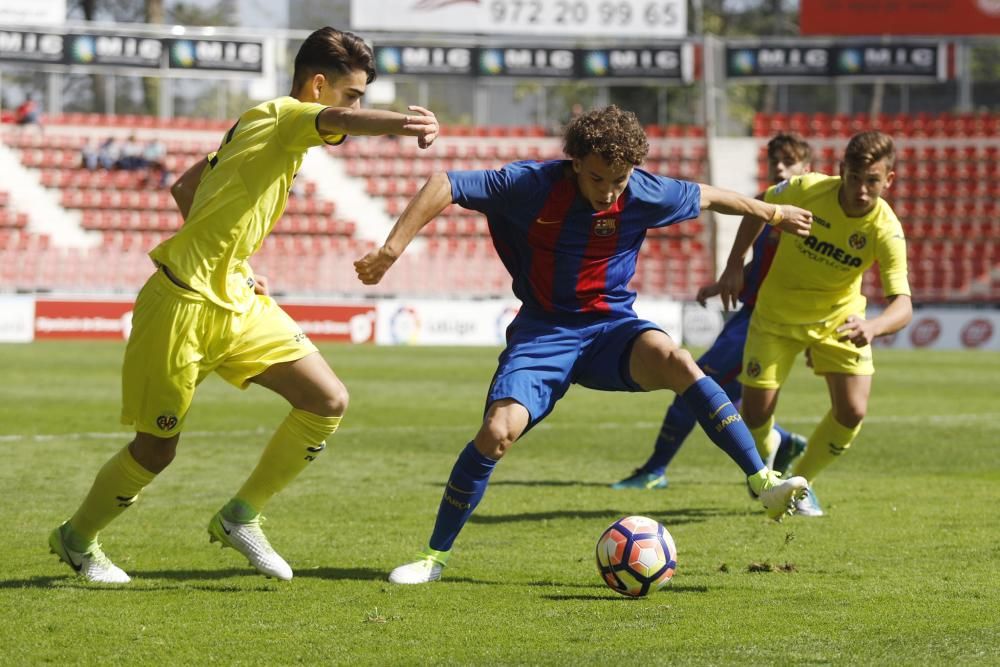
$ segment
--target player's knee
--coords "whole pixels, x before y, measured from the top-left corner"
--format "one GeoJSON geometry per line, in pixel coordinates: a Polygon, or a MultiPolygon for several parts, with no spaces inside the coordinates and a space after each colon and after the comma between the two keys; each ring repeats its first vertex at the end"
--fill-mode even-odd
{"type": "Polygon", "coordinates": [[[686,349],[676,347],[664,352],[663,361],[663,366],[667,388],[680,393],[704,375],[692,356],[686,349]]]}
{"type": "Polygon", "coordinates": [[[519,435],[509,422],[502,420],[488,420],[481,428],[475,440],[475,446],[480,453],[495,460],[502,458],[519,435]]]}
{"type": "Polygon", "coordinates": [[[161,438],[143,433],[137,433],[136,437],[130,444],[129,449],[133,457],[140,466],[153,473],[159,474],[175,459],[178,440],[178,436],[167,438],[161,438]]]}
{"type": "Polygon", "coordinates": [[[863,421],[866,415],[867,407],[865,404],[851,402],[837,407],[834,415],[838,423],[847,428],[855,428],[863,421]]]}
{"type": "Polygon", "coordinates": [[[337,382],[336,384],[325,389],[321,397],[317,401],[316,409],[310,411],[321,416],[328,417],[334,417],[343,416],[346,412],[349,402],[349,393],[346,387],[343,383],[337,382]]]}

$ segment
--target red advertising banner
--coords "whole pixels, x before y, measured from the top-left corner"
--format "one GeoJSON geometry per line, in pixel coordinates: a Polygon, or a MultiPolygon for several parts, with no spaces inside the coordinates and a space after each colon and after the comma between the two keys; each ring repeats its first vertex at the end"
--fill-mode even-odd
{"type": "Polygon", "coordinates": [[[133,301],[94,301],[46,300],[38,299],[35,308],[35,339],[79,339],[84,338],[125,340],[131,332],[133,301]]]}
{"type": "Polygon", "coordinates": [[[1000,0],[800,0],[800,29],[802,35],[1000,35],[1000,0]]]}
{"type": "MultiPolygon", "coordinates": [[[[38,299],[35,305],[34,334],[35,339],[109,339],[126,340],[131,331],[133,301],[46,300],[38,299]]],[[[309,305],[281,304],[283,309],[300,325],[305,333],[314,341],[334,341],[364,343],[375,342],[375,307],[366,305],[309,305]]]]}
{"type": "Polygon", "coordinates": [[[282,308],[302,327],[303,331],[312,341],[335,341],[359,343],[375,342],[375,307],[363,305],[295,305],[282,303],[282,308]]]}

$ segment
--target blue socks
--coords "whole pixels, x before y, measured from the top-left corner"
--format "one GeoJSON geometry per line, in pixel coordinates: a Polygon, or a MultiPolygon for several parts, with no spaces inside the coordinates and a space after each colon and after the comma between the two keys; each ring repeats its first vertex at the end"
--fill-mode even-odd
{"type": "Polygon", "coordinates": [[[738,464],[748,477],[766,467],[757,452],[754,440],[736,408],[726,394],[714,380],[708,377],[703,377],[690,386],[682,395],[709,438],[738,464]]]}
{"type": "Polygon", "coordinates": [[[654,446],[654,450],[648,461],[639,469],[648,473],[654,472],[662,474],[698,422],[686,402],[677,397],[669,407],[654,446]]]}
{"type": "Polygon", "coordinates": [[[497,462],[479,453],[473,442],[469,442],[456,461],[447,484],[439,509],[433,532],[429,544],[430,548],[439,551],[449,551],[459,533],[484,495],[488,482],[497,462]]]}

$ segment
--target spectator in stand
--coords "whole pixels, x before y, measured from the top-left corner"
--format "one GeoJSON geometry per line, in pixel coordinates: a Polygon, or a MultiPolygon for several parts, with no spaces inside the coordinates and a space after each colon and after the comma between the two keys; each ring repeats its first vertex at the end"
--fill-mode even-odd
{"type": "Polygon", "coordinates": [[[121,147],[120,152],[116,165],[120,169],[130,171],[142,169],[146,166],[143,157],[143,148],[139,143],[135,135],[131,133],[121,147]]]}
{"type": "Polygon", "coordinates": [[[112,136],[104,140],[100,145],[98,149],[97,161],[100,167],[107,170],[110,170],[115,167],[120,155],[120,148],[115,138],[112,136]]]}
{"type": "Polygon", "coordinates": [[[162,141],[155,137],[146,143],[143,149],[142,156],[145,168],[148,170],[147,179],[147,183],[151,181],[151,177],[156,176],[156,182],[158,187],[164,187],[169,179],[169,172],[166,166],[166,148],[162,141]]]}
{"type": "Polygon", "coordinates": [[[100,147],[95,138],[92,136],[87,139],[85,144],[81,147],[81,167],[93,171],[97,169],[100,164],[100,147]]]}
{"type": "Polygon", "coordinates": [[[17,126],[25,127],[31,125],[41,129],[40,116],[40,108],[32,93],[28,93],[24,101],[15,111],[14,117],[14,121],[17,126]]]}

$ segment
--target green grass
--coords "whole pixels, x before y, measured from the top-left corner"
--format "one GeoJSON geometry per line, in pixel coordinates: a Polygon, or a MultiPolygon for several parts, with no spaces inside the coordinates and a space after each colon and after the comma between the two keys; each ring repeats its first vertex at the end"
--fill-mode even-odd
{"type": "MultiPolygon", "coordinates": [[[[880,351],[869,419],[852,451],[822,475],[817,490],[829,516],[770,524],[746,494],[739,470],[700,433],[692,437],[674,463],[666,491],[612,491],[606,486],[645,459],[670,394],[614,395],[575,387],[546,421],[526,437],[499,466],[483,502],[457,543],[443,581],[429,586],[393,587],[384,580],[389,569],[409,559],[429,535],[442,486],[455,457],[477,428],[497,350],[324,347],[323,353],[352,391],[351,411],[325,454],[268,508],[268,535],[297,571],[294,581],[281,584],[254,574],[235,553],[209,545],[204,525],[248,474],[270,432],[287,411],[280,399],[257,387],[241,393],[212,377],[201,387],[175,462],[102,537],[106,552],[135,578],[130,586],[109,590],[81,583],[47,551],[46,534],[76,508],[100,465],[130,438],[118,424],[120,343],[39,343],[0,346],[1,519],[7,530],[0,551],[0,663],[11,664],[67,663],[112,664],[552,664],[997,664],[1000,658],[998,563],[1000,559],[1000,407],[1000,354],[880,351]],[[602,585],[593,566],[593,543],[608,523],[625,514],[646,514],[666,524],[679,546],[679,569],[669,588],[645,600],[622,599],[602,585]],[[790,571],[748,572],[751,563],[790,564],[790,571]]],[[[823,384],[798,367],[785,392],[778,416],[787,427],[807,433],[827,407],[823,384]]]]}

